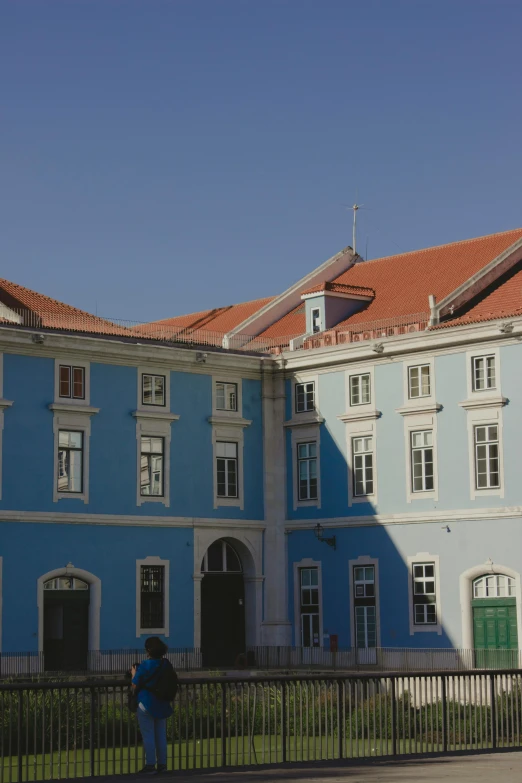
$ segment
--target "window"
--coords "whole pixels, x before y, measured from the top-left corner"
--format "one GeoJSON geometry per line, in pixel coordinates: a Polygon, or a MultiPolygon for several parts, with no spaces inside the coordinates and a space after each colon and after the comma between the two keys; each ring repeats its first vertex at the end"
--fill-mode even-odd
{"type": "Polygon", "coordinates": [[[232,546],[227,542],[222,539],[220,539],[209,546],[203,558],[201,569],[202,573],[242,573],[242,568],[240,558],[232,546]]]}
{"type": "Polygon", "coordinates": [[[374,491],[373,468],[373,441],[372,437],[352,438],[353,468],[353,478],[354,496],[361,496],[372,495],[374,491]]]}
{"type": "Polygon", "coordinates": [[[409,398],[416,398],[430,396],[431,392],[430,371],[430,365],[427,364],[408,368],[408,380],[409,398]]]}
{"type": "Polygon", "coordinates": [[[350,376],[350,405],[353,406],[365,404],[369,404],[371,400],[371,391],[370,376],[369,372],[364,374],[350,376]]]}
{"type": "Polygon", "coordinates": [[[238,470],[237,443],[223,442],[217,441],[216,446],[217,472],[217,493],[218,497],[227,498],[238,498],[238,470]]]}
{"type": "Polygon", "coordinates": [[[83,489],[83,432],[60,430],[58,436],[58,457],[57,488],[58,492],[77,493],[82,493],[83,489]]]}
{"type": "Polygon", "coordinates": [[[311,568],[299,568],[300,584],[300,607],[301,629],[301,643],[303,647],[320,647],[320,621],[319,598],[319,590],[318,567],[311,568]]]}
{"type": "Polygon", "coordinates": [[[498,425],[486,425],[474,427],[475,452],[476,488],[479,489],[500,487],[498,425]]]}
{"type": "Polygon", "coordinates": [[[297,383],[295,386],[295,407],[296,413],[311,411],[315,410],[315,383],[313,382],[297,383]]]}
{"type": "Polygon", "coordinates": [[[313,308],[311,311],[311,315],[312,333],[316,333],[321,331],[321,327],[320,310],[319,308],[313,308]]]}
{"type": "Polygon", "coordinates": [[[157,375],[142,373],[142,405],[160,406],[165,407],[165,395],[166,377],[163,375],[157,375]]]}
{"type": "Polygon", "coordinates": [[[413,592],[413,601],[414,625],[433,625],[437,624],[436,588],[435,585],[435,563],[413,563],[412,568],[413,592]]]}
{"type": "Polygon", "coordinates": [[[216,410],[237,411],[238,408],[237,401],[237,383],[216,382],[216,410]]]}
{"type": "Polygon", "coordinates": [[[355,629],[355,647],[360,648],[375,648],[377,644],[376,603],[375,578],[375,566],[356,566],[353,570],[355,629]]]}
{"type": "Polygon", "coordinates": [[[85,371],[84,367],[78,367],[67,365],[59,365],[59,398],[85,399],[85,371]]]}
{"type": "Polygon", "coordinates": [[[157,496],[162,497],[164,494],[164,437],[155,437],[141,436],[141,443],[140,474],[140,492],[141,496],[157,496]]]}
{"type": "Polygon", "coordinates": [[[165,567],[160,565],[152,566],[141,566],[140,571],[140,619],[141,629],[163,629],[165,621],[165,567]]]}
{"type": "Polygon", "coordinates": [[[318,496],[317,491],[317,445],[315,441],[308,443],[301,443],[297,444],[298,473],[298,499],[301,501],[312,500],[316,500],[318,496]]]}
{"type": "Polygon", "coordinates": [[[472,369],[473,391],[479,391],[497,388],[496,386],[495,355],[479,357],[472,357],[472,369]]]}
{"type": "Polygon", "coordinates": [[[485,575],[477,579],[473,583],[473,598],[491,598],[516,597],[515,586],[515,580],[511,577],[498,574],[493,575],[485,575]]]}
{"type": "Polygon", "coordinates": [[[412,477],[412,491],[417,492],[430,491],[434,489],[434,463],[433,440],[433,432],[430,430],[411,432],[411,455],[412,477]]]}

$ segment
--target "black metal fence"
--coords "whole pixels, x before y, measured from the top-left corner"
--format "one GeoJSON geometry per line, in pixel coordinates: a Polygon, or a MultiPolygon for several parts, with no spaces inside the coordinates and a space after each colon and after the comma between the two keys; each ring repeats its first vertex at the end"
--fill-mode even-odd
{"type": "MultiPolygon", "coordinates": [[[[522,653],[518,650],[482,650],[447,648],[341,648],[335,651],[322,647],[260,646],[248,648],[247,653],[236,662],[236,667],[257,670],[280,670],[293,671],[318,669],[322,671],[397,671],[412,672],[448,670],[499,669],[522,668],[522,653]]],[[[60,672],[49,672],[42,652],[18,653],[0,653],[0,680],[12,677],[38,676],[43,674],[90,675],[119,675],[128,670],[134,662],[143,659],[143,649],[123,649],[115,650],[89,651],[83,667],[69,668],[60,672]]],[[[168,656],[175,669],[180,672],[196,672],[203,670],[203,660],[200,648],[170,648],[168,656]]]]}
{"type": "MultiPolygon", "coordinates": [[[[182,679],[172,718],[167,723],[169,770],[184,770],[230,767],[246,765],[445,753],[453,751],[490,751],[522,747],[522,673],[518,670],[502,671],[448,672],[329,676],[279,676],[238,679],[182,679]]],[[[14,683],[0,685],[0,783],[10,783],[138,772],[143,763],[143,752],[135,717],[126,707],[127,685],[120,680],[114,681],[24,684],[14,683]]]]}

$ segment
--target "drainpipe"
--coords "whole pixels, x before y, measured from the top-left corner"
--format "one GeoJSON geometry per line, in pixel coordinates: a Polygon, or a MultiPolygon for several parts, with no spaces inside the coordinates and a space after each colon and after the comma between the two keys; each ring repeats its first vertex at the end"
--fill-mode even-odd
{"type": "Polygon", "coordinates": [[[433,326],[439,324],[439,316],[436,305],[436,299],[435,295],[431,294],[428,297],[430,313],[429,326],[433,326]]]}

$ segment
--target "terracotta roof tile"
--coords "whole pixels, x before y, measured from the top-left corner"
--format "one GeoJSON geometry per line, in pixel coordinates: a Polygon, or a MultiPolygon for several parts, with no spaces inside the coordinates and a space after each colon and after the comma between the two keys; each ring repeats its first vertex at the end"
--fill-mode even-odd
{"type": "Polygon", "coordinates": [[[259,337],[274,338],[285,337],[290,338],[302,335],[305,331],[306,327],[305,308],[305,304],[303,303],[261,333],[259,337]]]}

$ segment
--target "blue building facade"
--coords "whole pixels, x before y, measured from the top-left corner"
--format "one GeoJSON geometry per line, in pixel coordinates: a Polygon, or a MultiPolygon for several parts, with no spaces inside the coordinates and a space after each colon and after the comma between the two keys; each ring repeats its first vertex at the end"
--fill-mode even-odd
{"type": "MultiPolygon", "coordinates": [[[[253,345],[254,327],[235,344],[229,335],[224,348],[209,344],[204,353],[194,345],[51,328],[38,331],[13,320],[0,327],[0,651],[10,654],[40,654],[47,669],[84,666],[97,653],[141,647],[146,636],[160,634],[172,649],[202,650],[204,664],[229,666],[249,648],[281,646],[325,650],[350,648],[369,666],[382,654],[410,650],[518,650],[521,623],[522,517],[519,447],[522,435],[522,314],[469,318],[453,323],[431,298],[429,322],[411,318],[409,328],[360,327],[361,339],[331,337],[318,321],[354,317],[376,297],[372,289],[342,284],[325,289],[322,316],[303,306],[303,335],[285,339],[277,351],[253,345]]],[[[465,305],[472,313],[491,294],[502,300],[503,286],[518,285],[522,255],[521,239],[509,248],[511,268],[500,267],[494,288],[478,289],[476,277],[465,305]]],[[[261,307],[256,335],[273,323],[299,310],[299,298],[316,303],[322,296],[301,282],[299,290],[261,307]]]]}

